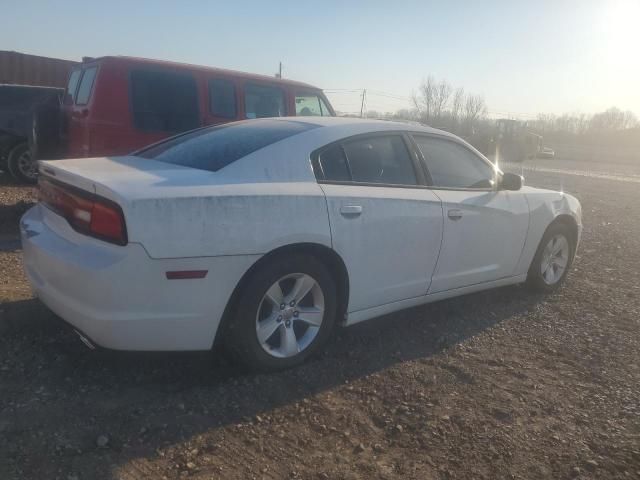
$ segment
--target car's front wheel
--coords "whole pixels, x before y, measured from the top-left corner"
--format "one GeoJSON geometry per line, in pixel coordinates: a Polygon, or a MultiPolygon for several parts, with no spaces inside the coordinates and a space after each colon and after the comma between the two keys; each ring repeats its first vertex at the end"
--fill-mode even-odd
{"type": "Polygon", "coordinates": [[[527,280],[530,286],[536,290],[541,291],[550,292],[555,290],[560,287],[567,275],[573,259],[575,251],[575,243],[574,236],[570,228],[566,224],[560,223],[555,223],[550,226],[545,233],[539,245],[538,249],[530,267],[527,280]]]}
{"type": "Polygon", "coordinates": [[[235,306],[235,314],[228,328],[228,341],[232,349],[243,362],[254,370],[278,370],[299,364],[323,346],[332,331],[336,317],[336,285],[327,268],[313,256],[302,254],[273,257],[258,268],[241,291],[235,306]]]}

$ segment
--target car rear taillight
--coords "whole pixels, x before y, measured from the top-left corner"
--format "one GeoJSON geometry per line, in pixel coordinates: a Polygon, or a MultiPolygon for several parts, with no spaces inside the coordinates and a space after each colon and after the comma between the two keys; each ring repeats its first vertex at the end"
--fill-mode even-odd
{"type": "Polygon", "coordinates": [[[114,244],[127,245],[126,227],[122,210],[116,203],[93,194],[59,182],[50,180],[40,175],[38,182],[40,201],[49,208],[65,218],[72,228],[79,232],[114,244]]]}

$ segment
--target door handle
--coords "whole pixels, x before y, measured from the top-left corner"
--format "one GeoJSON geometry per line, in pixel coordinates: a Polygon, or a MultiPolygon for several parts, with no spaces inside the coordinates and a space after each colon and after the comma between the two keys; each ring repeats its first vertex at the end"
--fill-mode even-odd
{"type": "Polygon", "coordinates": [[[448,210],[447,214],[449,219],[456,221],[462,218],[463,214],[462,210],[456,209],[450,209],[452,210],[448,210]]]}
{"type": "Polygon", "coordinates": [[[344,216],[359,216],[362,212],[363,208],[359,205],[344,205],[340,207],[340,213],[344,216]]]}

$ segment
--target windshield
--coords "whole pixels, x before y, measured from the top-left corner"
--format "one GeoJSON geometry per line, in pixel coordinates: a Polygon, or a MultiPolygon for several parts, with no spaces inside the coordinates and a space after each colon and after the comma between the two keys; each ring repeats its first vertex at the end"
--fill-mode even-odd
{"type": "Polygon", "coordinates": [[[167,140],[134,153],[135,156],[152,159],[172,164],[180,165],[215,172],[235,161],[256,151],[284,139],[317,127],[317,125],[302,122],[265,119],[239,122],[220,126],[202,128],[167,140]]]}

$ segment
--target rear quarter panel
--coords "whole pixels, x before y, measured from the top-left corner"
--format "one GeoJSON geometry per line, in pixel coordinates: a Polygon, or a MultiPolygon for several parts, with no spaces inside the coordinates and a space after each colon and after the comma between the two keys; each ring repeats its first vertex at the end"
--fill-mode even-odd
{"type": "Polygon", "coordinates": [[[267,183],[205,186],[186,189],[179,194],[146,199],[142,198],[131,200],[125,209],[129,241],[141,243],[152,258],[197,257],[231,255],[264,254],[276,248],[290,244],[308,242],[332,246],[325,199],[319,185],[309,182],[295,183],[267,183]]]}

